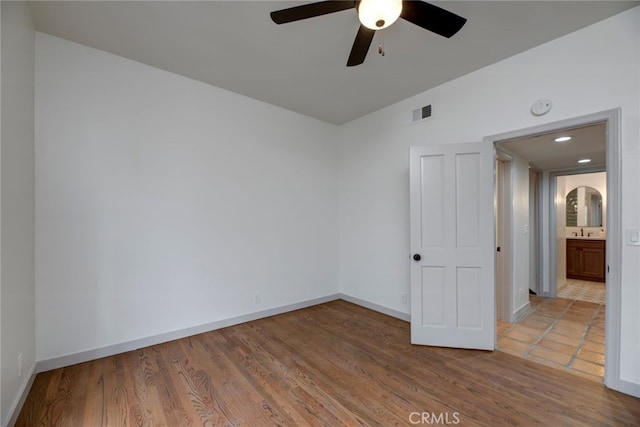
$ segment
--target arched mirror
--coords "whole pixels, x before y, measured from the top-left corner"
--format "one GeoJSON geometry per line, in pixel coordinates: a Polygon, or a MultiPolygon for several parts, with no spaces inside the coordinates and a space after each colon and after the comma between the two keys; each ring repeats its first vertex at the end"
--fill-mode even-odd
{"type": "Polygon", "coordinates": [[[602,227],[603,223],[602,202],[602,196],[599,191],[591,187],[585,186],[580,186],[569,192],[566,198],[566,226],[591,227],[602,227]]]}

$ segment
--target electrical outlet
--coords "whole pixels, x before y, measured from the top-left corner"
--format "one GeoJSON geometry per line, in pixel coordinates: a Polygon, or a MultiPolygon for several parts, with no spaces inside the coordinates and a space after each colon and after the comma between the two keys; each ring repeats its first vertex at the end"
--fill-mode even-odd
{"type": "Polygon", "coordinates": [[[17,375],[20,376],[22,375],[22,363],[23,355],[21,352],[18,356],[17,360],[18,364],[18,370],[17,375]]]}
{"type": "Polygon", "coordinates": [[[408,297],[406,293],[403,293],[401,296],[401,303],[403,304],[407,304],[408,300],[408,297]]]}
{"type": "Polygon", "coordinates": [[[253,295],[253,303],[256,304],[260,304],[261,302],[261,294],[259,292],[255,292],[253,295]]]}
{"type": "Polygon", "coordinates": [[[519,300],[522,301],[524,297],[524,289],[520,289],[519,292],[519,300]]]}

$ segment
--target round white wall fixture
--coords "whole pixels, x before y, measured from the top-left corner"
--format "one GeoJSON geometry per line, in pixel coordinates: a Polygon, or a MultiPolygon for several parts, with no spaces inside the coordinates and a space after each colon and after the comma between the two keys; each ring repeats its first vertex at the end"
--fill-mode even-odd
{"type": "Polygon", "coordinates": [[[551,110],[552,106],[552,104],[551,100],[547,99],[542,99],[535,102],[534,103],[531,107],[531,113],[536,116],[541,116],[547,113],[551,110]]]}

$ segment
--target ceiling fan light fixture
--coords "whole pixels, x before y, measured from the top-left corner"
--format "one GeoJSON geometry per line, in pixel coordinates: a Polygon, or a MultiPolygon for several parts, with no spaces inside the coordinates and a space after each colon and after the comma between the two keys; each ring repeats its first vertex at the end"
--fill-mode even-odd
{"type": "Polygon", "coordinates": [[[402,12],[402,0],[361,0],[358,4],[358,14],[360,22],[366,27],[373,30],[379,30],[388,27],[396,21],[402,12]]]}
{"type": "MultiPolygon", "coordinates": [[[[464,26],[467,20],[438,6],[423,1],[383,0],[366,0],[344,1],[325,0],[291,7],[271,12],[270,16],[274,23],[283,24],[317,17],[349,9],[355,8],[359,18],[360,24],[346,65],[350,67],[363,64],[377,30],[383,29],[391,25],[400,17],[406,21],[440,36],[450,38],[464,26]]],[[[384,55],[384,47],[381,42],[380,54],[384,55]]]]}

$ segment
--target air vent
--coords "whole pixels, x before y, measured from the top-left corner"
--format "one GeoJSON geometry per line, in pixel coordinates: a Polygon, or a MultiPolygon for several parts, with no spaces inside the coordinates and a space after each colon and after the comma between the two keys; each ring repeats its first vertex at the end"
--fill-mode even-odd
{"type": "Polygon", "coordinates": [[[428,105],[414,110],[413,111],[413,121],[414,123],[431,117],[432,115],[432,105],[428,105]]]}

